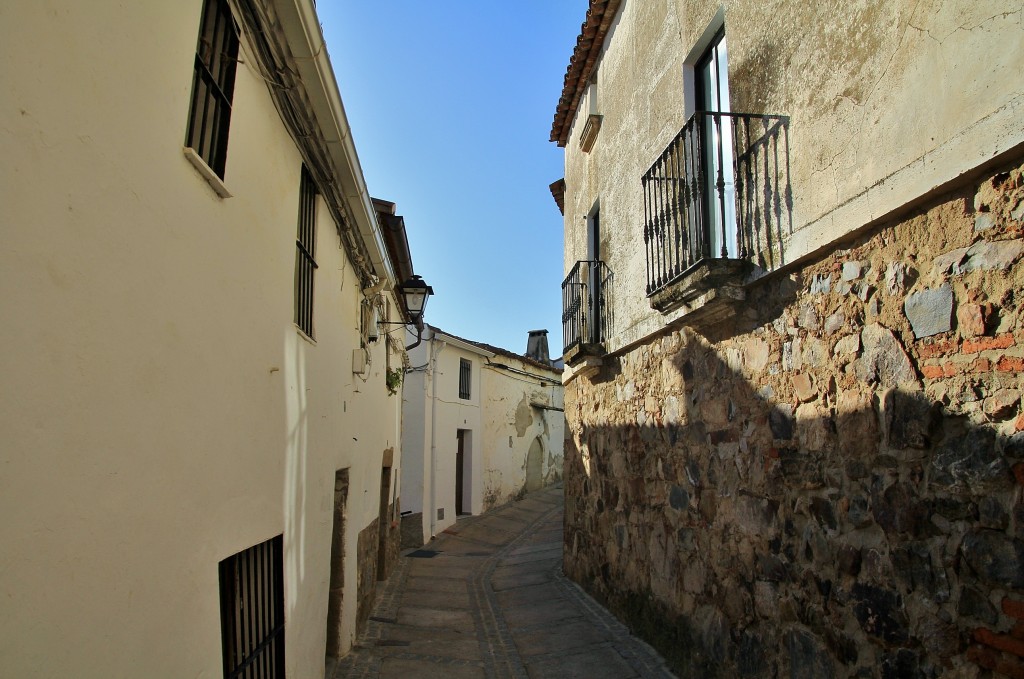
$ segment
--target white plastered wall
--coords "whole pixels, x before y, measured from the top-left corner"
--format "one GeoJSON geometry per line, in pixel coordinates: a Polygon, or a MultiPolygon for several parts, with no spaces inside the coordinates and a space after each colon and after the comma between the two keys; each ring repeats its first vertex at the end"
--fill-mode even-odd
{"type": "Polygon", "coordinates": [[[578,145],[585,117],[577,114],[565,150],[565,271],[587,255],[585,217],[597,201],[601,201],[602,257],[615,273],[614,330],[605,347],[613,351],[643,339],[675,319],[651,310],[645,299],[646,260],[643,236],[644,202],[640,178],[685,123],[684,60],[720,12],[724,14],[733,111],[788,114],[790,178],[794,202],[791,226],[788,219],[779,234],[783,250],[773,266],[786,266],[908,205],[1024,142],[1024,52],[1022,8],[1020,1],[928,0],[923,2],[799,3],[788,0],[664,0],[656,2],[624,2],[607,36],[597,71],[602,127],[592,150],[583,154],[578,145]]]}

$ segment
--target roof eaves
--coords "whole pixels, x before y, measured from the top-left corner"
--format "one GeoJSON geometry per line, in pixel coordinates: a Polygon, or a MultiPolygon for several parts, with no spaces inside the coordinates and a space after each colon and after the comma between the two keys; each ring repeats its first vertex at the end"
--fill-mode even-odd
{"type": "Polygon", "coordinates": [[[570,128],[580,100],[592,75],[602,48],[606,34],[623,0],[590,0],[590,4],[566,72],[562,93],[557,106],[549,141],[556,141],[561,148],[566,145],[570,128]]]}
{"type": "Polygon", "coordinates": [[[454,335],[439,328],[433,325],[428,324],[434,335],[455,340],[460,344],[469,345],[480,353],[489,357],[498,356],[517,360],[532,366],[559,374],[561,371],[551,366],[521,354],[517,354],[509,350],[498,347],[481,342],[478,342],[454,335]]]}

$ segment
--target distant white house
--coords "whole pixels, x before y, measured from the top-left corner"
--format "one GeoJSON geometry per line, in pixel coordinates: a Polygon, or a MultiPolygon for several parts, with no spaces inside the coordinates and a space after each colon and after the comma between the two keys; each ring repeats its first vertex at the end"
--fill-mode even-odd
{"type": "Polygon", "coordinates": [[[404,546],[419,546],[455,523],[458,516],[482,512],[561,479],[562,471],[564,426],[562,373],[542,357],[532,358],[454,335],[427,325],[420,345],[409,351],[411,366],[404,383],[402,496],[404,546]]]}

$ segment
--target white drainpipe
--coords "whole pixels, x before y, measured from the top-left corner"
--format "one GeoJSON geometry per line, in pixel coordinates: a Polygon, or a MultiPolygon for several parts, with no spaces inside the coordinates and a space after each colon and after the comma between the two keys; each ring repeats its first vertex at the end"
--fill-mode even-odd
{"type": "Polygon", "coordinates": [[[429,375],[430,379],[431,431],[430,458],[430,528],[431,540],[436,536],[437,507],[436,492],[436,407],[436,378],[437,358],[443,349],[447,346],[446,342],[435,343],[433,331],[431,332],[430,347],[429,375]]]}

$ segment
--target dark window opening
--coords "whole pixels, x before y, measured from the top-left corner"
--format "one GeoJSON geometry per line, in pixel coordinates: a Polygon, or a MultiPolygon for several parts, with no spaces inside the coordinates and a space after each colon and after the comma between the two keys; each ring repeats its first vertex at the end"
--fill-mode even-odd
{"type": "Polygon", "coordinates": [[[223,560],[219,565],[223,658],[225,679],[244,677],[248,679],[283,679],[285,655],[283,569],[283,536],[278,536],[223,560]]]}
{"type": "Polygon", "coordinates": [[[459,392],[459,398],[464,399],[469,399],[471,396],[471,390],[470,386],[471,380],[471,362],[466,359],[460,359],[459,392]]]}
{"type": "Polygon", "coordinates": [[[238,31],[226,0],[205,0],[194,64],[194,75],[187,133],[185,145],[193,149],[214,172],[223,180],[225,172],[227,145],[237,58],[239,46],[238,31]]]}
{"type": "Polygon", "coordinates": [[[298,233],[296,241],[295,291],[295,313],[294,322],[310,339],[314,338],[313,321],[314,278],[317,265],[315,260],[316,222],[316,203],[317,189],[307,169],[303,165],[301,174],[298,225],[298,233]]]}

